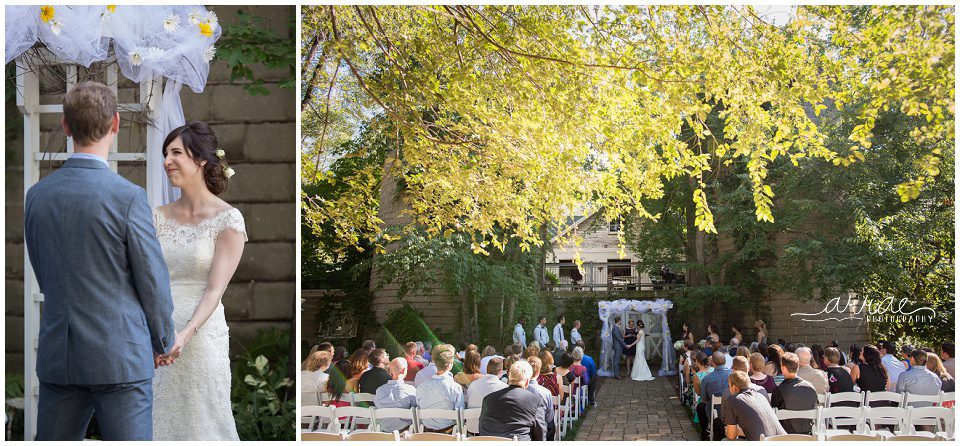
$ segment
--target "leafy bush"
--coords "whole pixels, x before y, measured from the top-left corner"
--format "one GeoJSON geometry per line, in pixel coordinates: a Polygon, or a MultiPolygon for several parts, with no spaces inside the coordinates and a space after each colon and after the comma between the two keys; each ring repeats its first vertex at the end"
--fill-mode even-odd
{"type": "Polygon", "coordinates": [[[233,411],[240,440],[263,441],[286,441],[295,440],[296,400],[295,396],[296,384],[287,374],[286,367],[288,358],[289,332],[273,329],[261,331],[253,341],[245,347],[246,350],[242,357],[242,364],[234,368],[233,385],[231,396],[233,411]]]}
{"type": "MultiPolygon", "coordinates": [[[[4,438],[8,441],[23,441],[24,431],[24,410],[19,408],[13,410],[13,415],[7,420],[8,426],[7,433],[4,438]]],[[[5,399],[7,400],[19,398],[23,398],[24,394],[24,377],[22,374],[13,373],[5,375],[5,399]]]]}

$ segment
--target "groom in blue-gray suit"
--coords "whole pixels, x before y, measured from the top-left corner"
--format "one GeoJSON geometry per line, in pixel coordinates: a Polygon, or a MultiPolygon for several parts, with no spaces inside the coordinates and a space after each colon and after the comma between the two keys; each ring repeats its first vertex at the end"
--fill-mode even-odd
{"type": "Polygon", "coordinates": [[[622,379],[620,372],[620,362],[622,357],[623,351],[626,347],[620,325],[621,319],[618,315],[614,320],[614,325],[611,330],[613,343],[613,367],[616,379],[622,379]]]}
{"type": "Polygon", "coordinates": [[[150,440],[152,436],[152,380],[159,357],[169,352],[175,341],[168,271],[164,262],[144,190],[109,170],[106,157],[120,125],[115,96],[104,84],[83,81],[64,96],[63,129],[75,141],[75,154],[60,168],[29,189],[25,202],[25,238],[29,257],[44,299],[37,356],[37,375],[40,382],[36,440],[82,440],[94,412],[104,440],[150,440]]]}

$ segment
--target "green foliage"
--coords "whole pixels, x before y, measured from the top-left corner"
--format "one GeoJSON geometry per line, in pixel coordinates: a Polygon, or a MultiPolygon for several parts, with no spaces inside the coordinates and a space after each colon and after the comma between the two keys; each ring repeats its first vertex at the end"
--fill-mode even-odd
{"type": "Polygon", "coordinates": [[[425,324],[423,315],[409,304],[405,303],[403,305],[389,312],[383,326],[384,347],[392,357],[404,356],[402,349],[402,344],[413,341],[428,341],[433,345],[440,344],[445,337],[443,333],[438,333],[425,324]]]}
{"type": "Polygon", "coordinates": [[[261,331],[253,341],[247,345],[240,364],[234,368],[231,396],[233,411],[240,439],[246,441],[295,441],[296,423],[296,382],[287,375],[287,366],[289,342],[289,332],[273,329],[261,331]]]}
{"type": "MultiPolygon", "coordinates": [[[[10,417],[7,421],[8,425],[7,434],[4,438],[8,441],[23,441],[24,431],[24,413],[23,409],[16,409],[10,412],[10,408],[5,407],[5,411],[10,417]]],[[[5,376],[5,399],[7,400],[24,397],[24,375],[16,373],[7,373],[5,376]]]]}
{"type": "MultiPolygon", "coordinates": [[[[269,95],[270,91],[264,85],[264,80],[256,78],[251,67],[258,63],[268,69],[287,69],[288,76],[280,80],[279,87],[290,89],[295,87],[296,48],[291,43],[290,36],[282,36],[268,27],[268,19],[237,10],[238,24],[223,24],[223,33],[218,43],[216,59],[226,61],[231,69],[231,82],[242,80],[247,81],[243,87],[250,95],[269,95]]],[[[290,15],[289,19],[292,27],[294,16],[290,15]]]]}

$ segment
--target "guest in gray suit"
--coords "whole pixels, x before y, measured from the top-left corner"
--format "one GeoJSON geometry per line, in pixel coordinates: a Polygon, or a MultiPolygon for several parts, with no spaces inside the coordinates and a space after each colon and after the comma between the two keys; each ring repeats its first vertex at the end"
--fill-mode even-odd
{"type": "Polygon", "coordinates": [[[74,139],[75,153],[64,165],[29,189],[25,202],[25,239],[31,263],[44,298],[37,357],[37,375],[40,382],[36,440],[82,440],[88,424],[95,412],[103,440],[150,440],[152,436],[152,379],[161,355],[166,354],[175,343],[173,308],[168,276],[144,190],[109,170],[107,159],[110,146],[119,129],[116,97],[105,85],[83,81],[65,95],[62,125],[66,135],[74,139]]]}
{"type": "Polygon", "coordinates": [[[623,339],[623,334],[620,327],[621,319],[618,315],[614,320],[614,325],[612,328],[613,350],[613,366],[616,379],[623,379],[620,373],[620,363],[624,349],[627,347],[623,339]]]}

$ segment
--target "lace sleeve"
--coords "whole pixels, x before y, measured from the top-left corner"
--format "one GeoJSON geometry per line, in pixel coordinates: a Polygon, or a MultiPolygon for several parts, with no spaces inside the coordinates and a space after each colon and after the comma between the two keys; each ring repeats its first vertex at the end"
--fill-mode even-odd
{"type": "Polygon", "coordinates": [[[244,236],[244,242],[249,241],[245,227],[244,218],[238,209],[234,208],[224,214],[225,215],[221,223],[220,232],[229,229],[231,229],[238,232],[244,236]]]}

